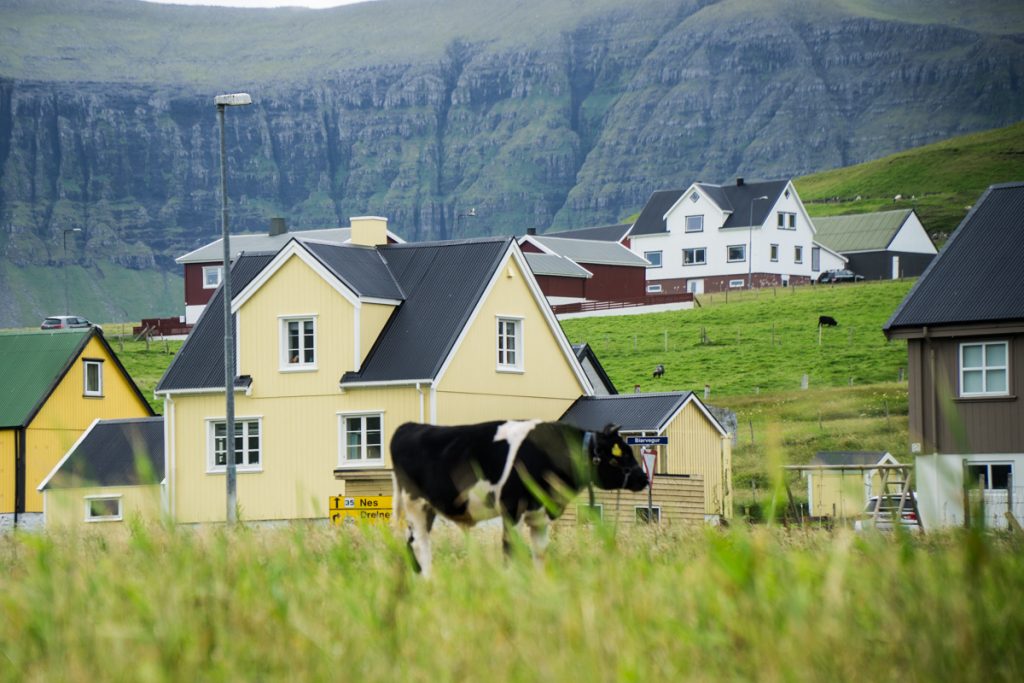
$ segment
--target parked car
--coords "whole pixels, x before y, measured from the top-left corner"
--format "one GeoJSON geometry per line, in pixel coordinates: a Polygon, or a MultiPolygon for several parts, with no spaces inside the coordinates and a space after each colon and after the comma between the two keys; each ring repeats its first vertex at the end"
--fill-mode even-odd
{"type": "Polygon", "coordinates": [[[78,328],[100,327],[79,316],[61,315],[47,317],[42,323],[40,327],[43,330],[48,330],[78,328]]]}
{"type": "Polygon", "coordinates": [[[818,281],[820,283],[853,282],[864,280],[864,276],[856,273],[848,269],[839,269],[837,270],[830,270],[823,273],[819,276],[818,281]]]}
{"type": "MultiPolygon", "coordinates": [[[[867,503],[861,519],[855,520],[854,529],[859,532],[874,529],[881,531],[890,531],[894,529],[892,518],[892,511],[900,505],[900,494],[888,494],[883,497],[883,509],[879,511],[876,520],[875,511],[879,504],[879,496],[872,496],[867,503]]],[[[904,530],[912,533],[922,531],[915,511],[916,495],[912,491],[903,501],[900,517],[900,525],[904,530]]]]}

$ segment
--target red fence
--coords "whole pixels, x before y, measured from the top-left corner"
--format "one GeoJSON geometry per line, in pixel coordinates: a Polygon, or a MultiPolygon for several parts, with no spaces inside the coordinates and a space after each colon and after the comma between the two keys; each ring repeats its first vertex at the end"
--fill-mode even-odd
{"type": "Polygon", "coordinates": [[[552,309],[555,314],[576,313],[619,309],[672,303],[693,302],[695,296],[691,293],[679,293],[675,294],[657,294],[612,301],[588,301],[576,303],[553,305],[552,309]]]}
{"type": "Polygon", "coordinates": [[[163,318],[143,319],[140,325],[133,327],[133,336],[137,338],[141,338],[145,336],[154,336],[187,335],[191,329],[192,326],[185,323],[178,317],[163,318]]]}

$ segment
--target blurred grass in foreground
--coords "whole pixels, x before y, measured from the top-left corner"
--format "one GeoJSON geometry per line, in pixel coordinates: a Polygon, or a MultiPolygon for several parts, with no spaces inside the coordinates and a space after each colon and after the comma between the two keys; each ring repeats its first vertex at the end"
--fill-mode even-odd
{"type": "Polygon", "coordinates": [[[0,680],[480,680],[806,680],[1019,680],[1024,670],[1024,619],[1013,598],[1024,591],[1024,555],[1015,539],[962,533],[924,538],[876,538],[772,528],[639,530],[558,529],[544,570],[523,558],[502,561],[497,531],[482,529],[466,535],[447,527],[436,531],[436,578],[426,583],[411,575],[389,530],[295,526],[272,529],[166,529],[135,524],[121,534],[0,536],[0,680]]]}

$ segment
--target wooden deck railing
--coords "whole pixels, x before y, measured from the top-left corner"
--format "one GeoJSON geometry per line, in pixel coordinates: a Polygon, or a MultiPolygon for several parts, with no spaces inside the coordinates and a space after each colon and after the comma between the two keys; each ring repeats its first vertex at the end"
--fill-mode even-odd
{"type": "Polygon", "coordinates": [[[677,294],[656,294],[610,301],[589,301],[565,304],[553,305],[552,309],[555,314],[576,313],[608,310],[673,303],[694,302],[694,295],[690,293],[679,293],[677,294]]]}

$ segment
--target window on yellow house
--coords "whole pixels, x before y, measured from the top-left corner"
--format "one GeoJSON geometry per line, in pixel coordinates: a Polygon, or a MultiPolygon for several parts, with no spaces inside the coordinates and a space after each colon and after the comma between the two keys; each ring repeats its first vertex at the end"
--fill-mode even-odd
{"type": "Polygon", "coordinates": [[[497,370],[502,371],[519,371],[523,370],[522,318],[507,318],[503,317],[497,319],[497,370]]]}
{"type": "MultiPolygon", "coordinates": [[[[235,463],[238,471],[259,471],[261,467],[261,420],[257,418],[245,418],[235,420],[235,463]]],[[[226,420],[209,420],[208,425],[208,472],[226,472],[227,455],[226,420]]]]}
{"type": "Polygon", "coordinates": [[[103,395],[103,361],[84,359],[83,364],[84,386],[83,391],[85,396],[92,396],[97,397],[103,395]]]}
{"type": "Polygon", "coordinates": [[[371,413],[367,414],[339,414],[340,447],[339,466],[380,466],[384,465],[383,448],[383,417],[381,413],[371,413]]]}

